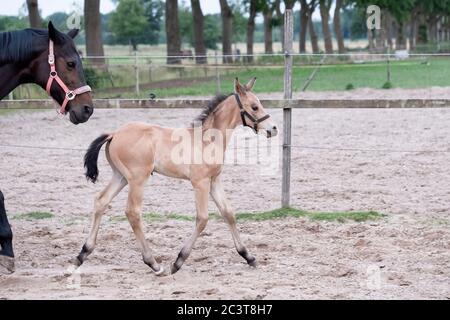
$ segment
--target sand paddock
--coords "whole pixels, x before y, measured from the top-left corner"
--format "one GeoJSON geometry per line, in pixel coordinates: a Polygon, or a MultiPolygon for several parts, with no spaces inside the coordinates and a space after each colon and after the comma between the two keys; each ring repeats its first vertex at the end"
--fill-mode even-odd
{"type": "MultiPolygon", "coordinates": [[[[294,148],[292,159],[292,206],[314,211],[375,210],[388,216],[379,220],[361,223],[317,222],[304,218],[239,223],[243,240],[259,262],[258,269],[249,268],[235,251],[227,225],[221,220],[211,221],[182,269],[174,276],[155,277],[143,263],[128,221],[110,218],[123,216],[127,188],[113,202],[102,223],[97,248],[83,266],[74,273],[68,261],[77,254],[87,234],[93,198],[109,180],[110,174],[102,151],[100,158],[100,181],[94,186],[83,177],[82,151],[72,150],[0,147],[0,186],[5,195],[7,209],[15,235],[16,274],[0,276],[0,299],[112,298],[165,299],[181,298],[206,299],[295,299],[384,298],[389,299],[450,298],[450,109],[404,110],[295,110],[293,114],[293,145],[322,147],[341,150],[294,148]],[[13,217],[33,211],[50,212],[54,217],[41,220],[27,220],[13,217]]],[[[140,120],[170,126],[185,126],[200,110],[98,110],[87,124],[74,126],[57,118],[51,110],[35,112],[19,112],[0,116],[0,145],[41,146],[58,148],[83,149],[101,133],[112,131],[128,121],[140,120]]],[[[261,175],[259,166],[228,166],[223,170],[225,188],[236,212],[265,211],[280,206],[281,170],[272,175],[261,175]]],[[[143,212],[194,214],[195,208],[192,187],[187,182],[154,175],[147,184],[143,212]]],[[[157,259],[167,268],[175,258],[185,239],[191,234],[193,222],[171,220],[166,222],[145,222],[145,232],[157,259]]],[[[271,110],[274,119],[281,124],[281,110],[271,110]]],[[[216,211],[211,201],[209,210],[216,211]]]]}

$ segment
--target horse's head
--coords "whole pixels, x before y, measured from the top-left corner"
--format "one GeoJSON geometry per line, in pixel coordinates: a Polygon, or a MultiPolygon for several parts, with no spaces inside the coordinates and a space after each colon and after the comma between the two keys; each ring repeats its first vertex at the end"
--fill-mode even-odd
{"type": "Polygon", "coordinates": [[[35,72],[39,77],[39,82],[43,87],[47,89],[52,98],[62,106],[67,103],[62,109],[62,113],[70,113],[70,121],[75,124],[86,122],[92,114],[94,109],[90,89],[86,90],[86,82],[83,71],[82,62],[73,40],[78,35],[79,29],[72,29],[66,34],[59,31],[53,26],[52,22],[49,22],[48,27],[49,43],[53,41],[54,65],[53,67],[56,72],[52,72],[51,66],[50,49],[40,56],[35,72]],[[62,84],[55,77],[56,74],[62,82],[62,84]],[[53,77],[53,81],[48,80],[53,77]]]}
{"type": "Polygon", "coordinates": [[[241,85],[237,77],[234,82],[235,92],[235,96],[240,109],[243,125],[252,128],[256,132],[264,131],[268,138],[278,135],[278,130],[276,125],[271,119],[269,114],[266,111],[258,98],[252,91],[254,85],[256,80],[256,77],[250,80],[246,85],[241,85]]]}

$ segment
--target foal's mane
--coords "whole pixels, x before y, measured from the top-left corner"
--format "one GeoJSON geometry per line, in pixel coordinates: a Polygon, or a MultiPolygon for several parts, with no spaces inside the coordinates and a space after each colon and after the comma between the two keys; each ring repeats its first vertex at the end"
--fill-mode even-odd
{"type": "MultiPolygon", "coordinates": [[[[5,32],[0,33],[0,65],[8,64],[14,62],[19,62],[29,60],[35,52],[41,49],[38,41],[44,39],[48,39],[48,31],[45,29],[25,29],[25,30],[5,32]]],[[[47,41],[42,41],[42,44],[47,43],[47,41]]]]}
{"type": "Polygon", "coordinates": [[[195,118],[194,122],[201,122],[201,124],[204,124],[206,120],[210,117],[221,103],[228,98],[231,94],[226,95],[224,94],[218,94],[210,100],[207,105],[202,111],[199,116],[195,118]]]}

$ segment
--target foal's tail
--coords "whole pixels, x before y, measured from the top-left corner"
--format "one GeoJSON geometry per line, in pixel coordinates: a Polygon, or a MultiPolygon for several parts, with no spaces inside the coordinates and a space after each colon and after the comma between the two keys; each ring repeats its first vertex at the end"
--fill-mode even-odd
{"type": "Polygon", "coordinates": [[[85,175],[87,179],[95,183],[97,179],[99,173],[97,164],[99,152],[100,152],[102,145],[111,140],[113,136],[110,134],[103,134],[93,141],[90,145],[84,157],[84,166],[86,169],[85,175]]]}

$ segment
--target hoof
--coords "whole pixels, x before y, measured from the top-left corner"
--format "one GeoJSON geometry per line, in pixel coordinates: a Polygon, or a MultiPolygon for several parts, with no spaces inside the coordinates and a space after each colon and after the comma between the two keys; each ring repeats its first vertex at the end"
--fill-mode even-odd
{"type": "Polygon", "coordinates": [[[6,256],[0,255],[0,272],[11,273],[13,273],[15,270],[15,262],[14,258],[6,256]]]}
{"type": "Polygon", "coordinates": [[[70,258],[69,263],[75,265],[77,267],[81,266],[83,262],[77,257],[71,259],[70,258]]]}
{"type": "Polygon", "coordinates": [[[253,259],[249,259],[247,262],[249,266],[254,267],[256,268],[257,266],[257,262],[255,258],[253,256],[253,259]]]}
{"type": "Polygon", "coordinates": [[[178,272],[180,268],[179,268],[174,264],[172,264],[171,267],[171,274],[174,274],[178,272]]]}
{"type": "Polygon", "coordinates": [[[160,268],[158,271],[155,271],[153,270],[156,276],[163,276],[165,274],[165,270],[161,265],[160,268]]]}

